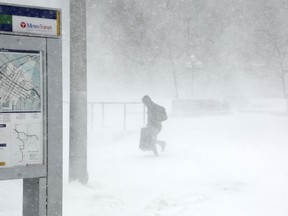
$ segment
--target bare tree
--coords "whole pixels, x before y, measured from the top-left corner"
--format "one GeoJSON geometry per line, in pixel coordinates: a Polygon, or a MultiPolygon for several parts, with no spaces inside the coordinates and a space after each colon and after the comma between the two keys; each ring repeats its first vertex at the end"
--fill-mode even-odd
{"type": "Polygon", "coordinates": [[[271,5],[261,5],[260,9],[256,15],[258,19],[257,35],[258,44],[260,49],[258,53],[268,62],[273,65],[272,72],[279,78],[282,88],[282,94],[285,99],[288,99],[287,88],[287,81],[286,79],[288,67],[288,41],[287,37],[288,31],[286,27],[287,25],[287,15],[285,15],[288,6],[286,3],[286,11],[282,4],[282,6],[277,4],[271,5]]]}

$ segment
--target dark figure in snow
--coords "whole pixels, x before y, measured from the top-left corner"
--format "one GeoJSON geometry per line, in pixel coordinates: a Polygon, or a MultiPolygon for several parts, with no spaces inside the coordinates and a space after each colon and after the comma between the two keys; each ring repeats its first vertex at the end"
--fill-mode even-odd
{"type": "Polygon", "coordinates": [[[162,153],[165,150],[166,144],[164,141],[161,141],[157,139],[157,137],[160,132],[162,128],[162,121],[163,121],[167,120],[167,116],[165,108],[159,105],[154,103],[149,96],[145,95],[142,99],[142,101],[147,108],[147,113],[148,117],[147,122],[147,127],[142,129],[141,134],[140,148],[143,150],[152,150],[155,156],[158,156],[157,145],[156,147],[157,143],[161,148],[162,153]]]}

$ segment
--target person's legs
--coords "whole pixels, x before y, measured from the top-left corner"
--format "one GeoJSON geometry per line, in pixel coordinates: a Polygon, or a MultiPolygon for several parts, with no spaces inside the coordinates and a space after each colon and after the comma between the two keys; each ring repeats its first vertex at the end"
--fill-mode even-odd
{"type": "Polygon", "coordinates": [[[159,146],[160,144],[161,150],[163,153],[166,147],[166,142],[164,141],[157,140],[156,142],[159,146]]]}
{"type": "Polygon", "coordinates": [[[151,128],[151,142],[152,150],[154,154],[155,157],[159,156],[156,145],[157,143],[157,134],[159,133],[157,129],[152,127],[151,128]]]}
{"type": "Polygon", "coordinates": [[[160,124],[159,127],[155,128],[155,132],[156,136],[155,134],[156,140],[156,144],[157,144],[161,147],[161,151],[164,152],[166,146],[166,142],[162,141],[157,139],[158,134],[161,132],[162,127],[160,124]]]}
{"type": "Polygon", "coordinates": [[[155,157],[158,157],[159,156],[156,145],[154,145],[152,150],[154,154],[155,157]]]}

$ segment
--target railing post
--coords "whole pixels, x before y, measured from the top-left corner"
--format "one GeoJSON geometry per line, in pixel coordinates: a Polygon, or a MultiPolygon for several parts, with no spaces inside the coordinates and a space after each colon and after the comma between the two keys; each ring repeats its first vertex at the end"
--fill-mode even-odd
{"type": "Polygon", "coordinates": [[[126,103],[124,103],[124,124],[123,127],[125,131],[126,129],[126,103]]]}
{"type": "Polygon", "coordinates": [[[105,110],[104,105],[106,104],[102,103],[101,102],[102,106],[102,126],[104,129],[105,125],[105,110]]]}
{"type": "Polygon", "coordinates": [[[92,101],[91,106],[91,128],[93,131],[94,125],[94,104],[92,101]]]}
{"type": "Polygon", "coordinates": [[[145,127],[146,123],[146,111],[144,103],[143,105],[143,127],[145,127]]]}

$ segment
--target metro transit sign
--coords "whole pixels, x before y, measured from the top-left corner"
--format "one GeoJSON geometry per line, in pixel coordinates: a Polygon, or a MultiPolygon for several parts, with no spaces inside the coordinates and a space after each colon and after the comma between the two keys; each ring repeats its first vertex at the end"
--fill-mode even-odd
{"type": "Polygon", "coordinates": [[[60,14],[60,10],[45,9],[37,8],[33,8],[20,6],[0,5],[0,31],[4,32],[29,34],[36,35],[60,36],[61,32],[60,14]]]}

